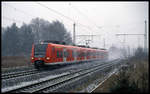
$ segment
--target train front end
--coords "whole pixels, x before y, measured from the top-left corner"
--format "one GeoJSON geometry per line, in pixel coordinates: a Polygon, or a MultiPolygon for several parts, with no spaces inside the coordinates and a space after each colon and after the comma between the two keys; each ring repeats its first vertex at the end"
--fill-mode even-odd
{"type": "Polygon", "coordinates": [[[48,49],[48,44],[44,44],[40,43],[42,44],[33,44],[32,47],[31,60],[32,64],[34,64],[35,68],[39,69],[39,68],[44,66],[46,61],[47,62],[48,62],[50,58],[49,54],[46,53],[48,49]]]}

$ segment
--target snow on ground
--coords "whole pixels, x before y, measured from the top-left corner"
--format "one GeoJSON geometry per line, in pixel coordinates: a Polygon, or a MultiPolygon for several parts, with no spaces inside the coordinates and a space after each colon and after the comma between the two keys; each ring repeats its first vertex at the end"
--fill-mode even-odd
{"type": "Polygon", "coordinates": [[[113,71],[108,74],[108,75],[103,78],[100,78],[95,81],[89,85],[85,88],[78,92],[86,92],[90,93],[96,89],[98,87],[104,82],[112,75],[118,71],[118,69],[114,69],[113,71]]]}
{"type": "Polygon", "coordinates": [[[9,91],[15,89],[27,86],[33,84],[37,83],[51,79],[62,76],[70,73],[67,72],[65,73],[64,73],[57,75],[51,75],[44,78],[41,78],[34,81],[24,82],[22,82],[18,85],[4,88],[1,89],[3,93],[4,92],[9,91]]]}
{"type": "Polygon", "coordinates": [[[11,86],[5,87],[1,89],[2,91],[3,92],[8,91],[19,88],[29,85],[43,81],[47,80],[48,79],[52,79],[56,77],[62,76],[63,75],[68,74],[77,70],[78,69],[82,68],[84,65],[84,68],[88,68],[88,67],[93,65],[93,63],[96,64],[103,63],[101,62],[94,62],[92,63],[88,63],[78,64],[77,66],[73,65],[70,66],[65,68],[60,69],[59,71],[68,70],[69,70],[69,71],[59,74],[55,75],[51,75],[43,78],[38,79],[33,81],[34,80],[30,81],[25,81],[18,84],[14,86],[11,86]]]}

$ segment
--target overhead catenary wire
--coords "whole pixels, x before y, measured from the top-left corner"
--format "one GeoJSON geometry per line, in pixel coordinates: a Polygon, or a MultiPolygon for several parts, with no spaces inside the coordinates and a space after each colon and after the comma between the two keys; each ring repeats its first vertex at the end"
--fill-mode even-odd
{"type": "Polygon", "coordinates": [[[5,4],[11,8],[15,9],[14,10],[24,14],[28,16],[37,17],[35,16],[30,14],[22,10],[18,9],[11,5],[7,4],[5,4]]]}
{"type": "MultiPolygon", "coordinates": [[[[86,15],[82,12],[76,7],[73,5],[72,5],[74,9],[75,9],[80,13],[78,14],[82,14],[84,17],[85,18],[86,17],[88,21],[91,21],[89,22],[93,23],[93,25],[99,29],[101,29],[103,27],[120,27],[120,25],[108,26],[100,26],[96,25],[94,21],[92,20],[86,15]]],[[[125,24],[129,26],[133,25],[135,25],[135,23],[130,23],[130,25],[129,24],[125,24]]],[[[142,23],[142,21],[139,21],[138,24],[140,22],[141,25],[142,23]]]]}
{"type": "Polygon", "coordinates": [[[58,14],[67,19],[73,22],[74,24],[74,21],[77,25],[78,24],[89,29],[91,29],[89,26],[81,24],[81,23],[75,22],[75,20],[74,20],[71,18],[67,16],[66,16],[63,14],[51,8],[50,8],[43,4],[36,2],[38,4],[43,7],[47,8],[48,10],[52,11],[57,14],[58,14]]]}
{"type": "MultiPolygon", "coordinates": [[[[75,20],[74,20],[71,18],[67,16],[66,16],[63,14],[53,9],[48,7],[43,4],[37,2],[37,4],[38,4],[43,7],[47,8],[47,9],[56,13],[60,15],[73,22],[75,22],[75,20]]],[[[22,13],[26,15],[32,17],[30,16],[35,17],[37,17],[26,12],[16,8],[12,6],[7,4],[8,7],[9,5],[9,7],[14,9],[14,10],[22,13]]],[[[91,31],[92,30],[89,26],[81,24],[82,23],[78,23],[76,22],[76,24],[80,25],[90,30],[91,31]]],[[[6,20],[8,18],[10,21],[11,19],[10,20],[7,16],[6,20]]],[[[20,21],[15,20],[15,21],[20,22],[20,21]]],[[[60,18],[59,18],[59,19],[63,20],[60,18]]],[[[54,17],[53,16],[53,18],[54,18],[54,17]]],[[[56,19],[56,18],[55,17],[55,19],[56,19]]],[[[68,24],[68,23],[67,22],[67,24],[68,24]]]]}
{"type": "MultiPolygon", "coordinates": [[[[18,9],[15,7],[11,5],[5,4],[11,8],[15,9],[14,10],[24,14],[32,18],[33,17],[37,17],[39,16],[31,15],[31,14],[24,11],[20,9],[18,9]]],[[[50,16],[55,19],[57,18],[50,16]]],[[[61,18],[61,20],[62,20],[62,19],[61,18]]]]}
{"type": "Polygon", "coordinates": [[[21,23],[23,23],[23,21],[18,20],[11,18],[4,16],[2,16],[4,19],[14,21],[21,23]]]}
{"type": "MultiPolygon", "coordinates": [[[[24,11],[13,6],[8,4],[5,4],[6,6],[14,10],[15,11],[20,12],[18,13],[22,13],[32,18],[33,17],[37,17],[35,16],[30,14],[24,11]]],[[[12,18],[4,16],[3,17],[3,18],[9,21],[21,23],[25,22],[23,21],[12,18]]],[[[54,18],[53,16],[52,18],[54,18]]],[[[67,22],[66,24],[68,24],[67,22]]],[[[55,17],[55,19],[56,19],[56,18],[55,17]]]]}
{"type": "Polygon", "coordinates": [[[42,6],[48,9],[49,10],[54,12],[66,18],[67,19],[72,21],[75,22],[74,20],[69,17],[68,17],[57,11],[53,9],[48,7],[43,4],[36,2],[38,4],[41,6],[42,6]]]}
{"type": "MultiPolygon", "coordinates": [[[[44,7],[51,11],[52,11],[62,16],[63,17],[64,17],[69,20],[73,22],[75,22],[75,20],[67,16],[66,16],[63,14],[53,9],[48,7],[43,4],[37,2],[40,6],[44,7]]],[[[8,6],[16,11],[24,14],[32,18],[32,17],[36,17],[33,15],[31,15],[31,14],[26,12],[11,5],[6,4],[8,5],[8,6]]],[[[84,25],[80,23],[76,22],[77,25],[84,27],[90,31],[92,31],[92,28],[90,26],[84,25]]],[[[16,22],[22,23],[25,21],[21,21],[13,18],[5,17],[4,18],[4,19],[9,20],[16,22]]],[[[68,24],[68,23],[67,22],[67,24],[68,24]]]]}
{"type": "Polygon", "coordinates": [[[86,15],[73,5],[72,5],[74,9],[75,9],[80,13],[78,14],[82,14],[84,17],[85,18],[86,17],[88,21],[90,21],[92,23],[94,24],[92,25],[99,29],[97,25],[94,23],[96,22],[94,22],[86,15]]]}

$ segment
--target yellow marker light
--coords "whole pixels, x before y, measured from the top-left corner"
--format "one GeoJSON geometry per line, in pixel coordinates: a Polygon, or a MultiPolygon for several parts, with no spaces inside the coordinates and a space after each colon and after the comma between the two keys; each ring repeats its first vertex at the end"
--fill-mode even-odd
{"type": "Polygon", "coordinates": [[[51,58],[48,57],[45,59],[49,60],[51,58]]]}
{"type": "Polygon", "coordinates": [[[32,57],[32,61],[34,58],[35,57],[32,57]]]}

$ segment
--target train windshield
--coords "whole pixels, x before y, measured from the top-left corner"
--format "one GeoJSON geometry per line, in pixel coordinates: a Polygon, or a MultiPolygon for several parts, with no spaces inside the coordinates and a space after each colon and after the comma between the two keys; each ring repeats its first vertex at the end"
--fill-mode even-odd
{"type": "Polygon", "coordinates": [[[34,51],[34,56],[37,57],[45,57],[46,52],[47,44],[35,44],[34,51]]]}

